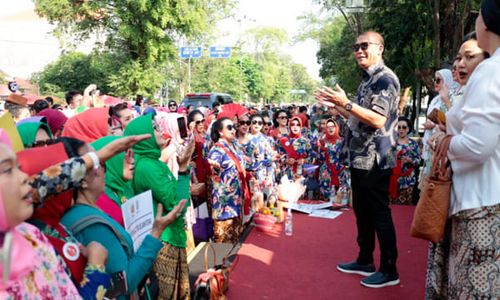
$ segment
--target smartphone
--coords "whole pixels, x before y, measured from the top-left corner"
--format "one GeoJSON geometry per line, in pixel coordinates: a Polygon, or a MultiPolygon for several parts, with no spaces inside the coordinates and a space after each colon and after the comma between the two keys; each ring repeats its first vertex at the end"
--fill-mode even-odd
{"type": "Polygon", "coordinates": [[[177,117],[177,122],[181,138],[184,139],[188,137],[188,133],[186,123],[186,121],[184,117],[179,117],[178,119],[177,117]]]}
{"type": "Polygon", "coordinates": [[[111,286],[107,291],[105,296],[110,299],[115,298],[119,296],[126,295],[128,294],[128,287],[126,273],[125,271],[122,271],[111,274],[111,286]]]}

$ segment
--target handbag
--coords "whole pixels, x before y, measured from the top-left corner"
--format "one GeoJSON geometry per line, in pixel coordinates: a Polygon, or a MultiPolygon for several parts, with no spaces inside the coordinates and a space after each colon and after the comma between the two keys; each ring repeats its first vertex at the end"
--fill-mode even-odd
{"type": "MultiPolygon", "coordinates": [[[[225,294],[229,287],[229,276],[236,263],[235,261],[232,265],[227,263],[227,257],[225,257],[220,265],[215,265],[216,261],[216,254],[215,250],[211,244],[207,243],[204,260],[205,264],[205,272],[199,275],[195,283],[195,293],[193,299],[198,300],[206,299],[207,300],[226,300],[227,298],[225,294]],[[213,267],[208,269],[208,252],[210,248],[213,253],[213,267]]],[[[236,255],[236,260],[239,259],[236,255]]]]}
{"type": "Polygon", "coordinates": [[[420,195],[420,199],[415,209],[410,231],[411,236],[424,239],[436,243],[440,241],[444,235],[450,201],[450,196],[452,183],[451,176],[451,167],[447,158],[447,153],[452,136],[447,136],[442,139],[437,148],[433,158],[431,171],[429,175],[423,179],[423,186],[420,195]]]}
{"type": "Polygon", "coordinates": [[[211,216],[209,216],[206,218],[201,218],[200,215],[199,210],[200,206],[199,205],[197,210],[196,208],[196,221],[197,222],[192,225],[193,235],[196,241],[199,242],[204,241],[208,241],[213,237],[214,233],[214,222],[211,216]]]}

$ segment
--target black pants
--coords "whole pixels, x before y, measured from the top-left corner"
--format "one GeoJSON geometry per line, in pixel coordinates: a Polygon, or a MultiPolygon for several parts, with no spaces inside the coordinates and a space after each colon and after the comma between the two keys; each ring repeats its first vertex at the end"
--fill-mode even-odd
{"type": "Polygon", "coordinates": [[[391,213],[389,206],[389,196],[388,194],[389,182],[392,170],[380,170],[376,164],[371,170],[363,170],[351,168],[351,178],[353,201],[353,206],[356,218],[358,233],[357,241],[360,249],[359,254],[357,259],[357,263],[364,265],[373,263],[373,253],[375,246],[375,232],[378,238],[381,253],[380,266],[380,271],[386,273],[397,273],[396,265],[397,253],[396,235],[391,213]]]}

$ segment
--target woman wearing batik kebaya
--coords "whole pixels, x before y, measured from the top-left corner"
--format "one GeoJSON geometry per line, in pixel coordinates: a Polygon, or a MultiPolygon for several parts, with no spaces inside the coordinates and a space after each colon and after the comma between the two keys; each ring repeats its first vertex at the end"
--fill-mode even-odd
{"type": "Polygon", "coordinates": [[[289,133],[289,129],[287,125],[288,123],[288,113],[284,110],[279,110],[275,113],[274,122],[275,127],[271,129],[270,128],[269,135],[272,136],[275,140],[279,140],[282,137],[286,137],[289,133]]]}
{"type": "Polygon", "coordinates": [[[207,197],[207,181],[210,175],[210,166],[208,163],[207,158],[211,144],[210,136],[206,132],[206,121],[203,113],[199,110],[193,110],[188,114],[187,121],[188,125],[192,130],[195,142],[195,147],[192,159],[191,166],[192,181],[191,194],[194,203],[196,196],[198,205],[206,201],[207,197]]]}
{"type": "Polygon", "coordinates": [[[290,132],[288,136],[280,138],[277,143],[278,145],[278,153],[282,155],[281,159],[282,163],[282,171],[281,176],[287,175],[289,179],[292,179],[303,174],[302,169],[304,164],[311,163],[313,156],[313,150],[310,141],[301,135],[302,125],[301,119],[297,117],[292,117],[289,124],[290,132]]]}
{"type": "Polygon", "coordinates": [[[404,117],[400,117],[398,121],[398,127],[397,158],[397,164],[393,171],[391,178],[389,189],[389,196],[390,194],[392,204],[398,204],[411,205],[413,200],[413,188],[416,183],[415,171],[420,160],[420,153],[418,144],[408,137],[408,133],[412,131],[411,121],[404,117]]]}
{"type": "Polygon", "coordinates": [[[236,137],[234,124],[230,119],[224,117],[216,121],[212,126],[211,135],[214,145],[209,153],[208,160],[212,168],[212,180],[213,186],[211,195],[212,209],[212,217],[214,220],[214,236],[215,242],[222,243],[229,242],[234,243],[238,241],[242,230],[242,226],[243,210],[248,210],[245,214],[249,214],[249,206],[243,209],[244,204],[244,200],[249,191],[246,182],[246,175],[243,154],[236,145],[235,141],[236,137]]]}
{"type": "Polygon", "coordinates": [[[318,162],[320,166],[319,173],[320,192],[325,199],[329,199],[333,189],[337,190],[342,186],[349,186],[349,173],[343,158],[342,156],[343,138],[339,136],[339,128],[337,124],[333,119],[328,119],[325,128],[325,134],[319,138],[318,145],[318,162]]]}
{"type": "Polygon", "coordinates": [[[261,187],[262,188],[264,182],[272,182],[274,179],[274,167],[273,160],[274,152],[271,144],[266,136],[261,132],[263,125],[263,118],[260,114],[255,114],[250,117],[251,125],[251,132],[249,136],[249,142],[245,149],[245,154],[250,160],[247,166],[247,170],[251,171],[261,187]]]}

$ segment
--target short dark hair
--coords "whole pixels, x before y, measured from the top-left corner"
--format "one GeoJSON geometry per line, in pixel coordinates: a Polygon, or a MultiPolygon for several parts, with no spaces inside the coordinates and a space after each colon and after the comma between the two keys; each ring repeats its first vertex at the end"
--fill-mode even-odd
{"type": "Polygon", "coordinates": [[[219,130],[220,132],[223,128],[223,122],[226,120],[228,120],[232,121],[230,119],[226,117],[222,117],[214,122],[212,126],[210,135],[212,140],[214,143],[218,142],[220,138],[220,135],[219,130]]]}
{"type": "Polygon", "coordinates": [[[413,130],[413,125],[409,119],[405,117],[402,116],[398,118],[398,122],[403,121],[407,124],[409,131],[407,132],[412,132],[413,130]]]}
{"type": "Polygon", "coordinates": [[[382,35],[378,32],[371,30],[367,31],[366,31],[358,35],[358,37],[367,35],[376,37],[381,45],[384,45],[384,39],[382,35]]]}
{"type": "Polygon", "coordinates": [[[111,107],[110,108],[109,112],[110,116],[114,116],[119,118],[119,112],[125,109],[128,109],[128,104],[124,102],[123,103],[119,103],[111,107]]]}
{"type": "Polygon", "coordinates": [[[26,106],[23,106],[9,101],[5,101],[4,108],[6,110],[15,118],[19,118],[22,110],[26,108],[26,106]]]}
{"type": "Polygon", "coordinates": [[[289,113],[285,110],[284,109],[280,109],[278,110],[274,113],[273,120],[273,125],[276,127],[278,127],[278,123],[277,119],[280,114],[284,113],[288,116],[286,117],[290,117],[289,113]]]}
{"type": "Polygon", "coordinates": [[[55,143],[59,142],[63,143],[66,153],[67,154],[69,158],[71,158],[79,156],[78,154],[78,150],[86,144],[85,142],[75,138],[67,137],[60,137],[54,140],[55,143]]]}
{"type": "Polygon", "coordinates": [[[39,99],[34,102],[32,107],[33,109],[36,113],[37,114],[43,110],[49,108],[50,106],[49,102],[44,99],[39,99]]]}
{"type": "Polygon", "coordinates": [[[65,94],[65,100],[67,104],[71,104],[71,103],[73,100],[74,96],[81,94],[79,91],[71,91],[65,94]]]}
{"type": "Polygon", "coordinates": [[[263,117],[262,115],[258,113],[255,113],[250,116],[250,121],[252,121],[256,118],[260,118],[263,122],[263,117]]]}
{"type": "Polygon", "coordinates": [[[141,95],[137,95],[135,102],[136,107],[137,106],[140,106],[141,105],[143,100],[143,96],[141,95]]]}
{"type": "Polygon", "coordinates": [[[49,102],[49,103],[51,107],[54,103],[54,101],[52,97],[48,96],[44,98],[46,99],[45,100],[48,102],[49,102]]]}
{"type": "Polygon", "coordinates": [[[59,104],[54,104],[52,107],[52,109],[59,110],[61,109],[61,105],[59,104]]]}
{"type": "Polygon", "coordinates": [[[192,111],[188,114],[187,119],[187,123],[188,125],[192,122],[194,121],[194,117],[199,114],[203,116],[204,118],[204,114],[199,110],[196,109],[192,111]]]}
{"type": "Polygon", "coordinates": [[[300,106],[299,108],[299,112],[302,113],[307,112],[307,107],[305,106],[300,106]]]}
{"type": "MultiPolygon", "coordinates": [[[[463,39],[462,44],[468,41],[472,40],[477,41],[477,35],[475,31],[472,31],[465,35],[463,39]]],[[[486,59],[490,57],[490,54],[483,49],[481,49],[484,56],[484,59],[486,59]]]]}

